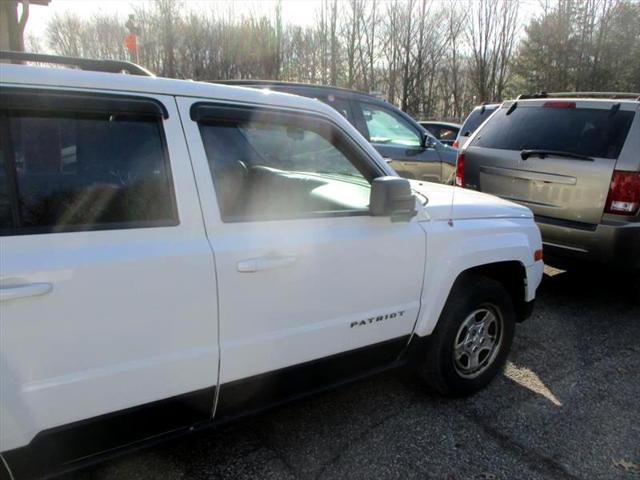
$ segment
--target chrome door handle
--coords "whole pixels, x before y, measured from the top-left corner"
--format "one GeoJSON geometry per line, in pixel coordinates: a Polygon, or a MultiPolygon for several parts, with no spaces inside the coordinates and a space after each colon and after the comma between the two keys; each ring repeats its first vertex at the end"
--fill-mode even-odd
{"type": "Polygon", "coordinates": [[[260,257],[239,261],[237,264],[237,271],[243,273],[249,273],[280,268],[292,267],[296,262],[297,258],[294,256],[266,256],[264,257],[260,257]]]}
{"type": "Polygon", "coordinates": [[[4,301],[16,299],[43,295],[49,293],[52,289],[52,284],[48,283],[30,283],[32,284],[0,287],[0,301],[4,301]]]}

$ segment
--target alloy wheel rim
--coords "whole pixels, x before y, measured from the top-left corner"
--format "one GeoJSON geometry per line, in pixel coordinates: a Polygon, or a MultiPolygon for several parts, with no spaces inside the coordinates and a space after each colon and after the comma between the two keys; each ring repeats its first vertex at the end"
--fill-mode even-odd
{"type": "Polygon", "coordinates": [[[458,374],[465,378],[475,378],[487,370],[494,362],[501,347],[503,334],[503,320],[498,309],[491,305],[487,305],[478,308],[466,317],[459,328],[454,340],[453,359],[455,369],[458,374]]]}

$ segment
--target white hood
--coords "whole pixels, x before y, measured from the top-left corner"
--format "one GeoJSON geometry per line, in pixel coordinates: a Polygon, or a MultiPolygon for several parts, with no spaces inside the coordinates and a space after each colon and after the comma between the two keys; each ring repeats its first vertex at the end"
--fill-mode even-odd
{"type": "Polygon", "coordinates": [[[428,199],[425,209],[432,220],[447,220],[451,218],[457,220],[487,218],[533,218],[533,214],[527,207],[487,194],[471,190],[434,183],[410,180],[411,186],[428,199]]]}

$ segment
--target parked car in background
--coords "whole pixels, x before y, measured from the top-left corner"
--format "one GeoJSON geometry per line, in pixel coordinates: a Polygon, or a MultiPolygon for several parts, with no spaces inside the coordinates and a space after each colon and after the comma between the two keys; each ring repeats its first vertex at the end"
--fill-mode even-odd
{"type": "Polygon", "coordinates": [[[461,125],[456,123],[433,121],[418,121],[419,124],[430,132],[441,142],[446,145],[452,146],[458,135],[461,125]]]}
{"type": "Polygon", "coordinates": [[[506,102],[472,137],[459,154],[457,184],[472,189],[493,194],[525,205],[531,209],[541,230],[547,259],[591,261],[609,266],[640,271],[640,94],[589,94],[544,94],[520,97],[515,101],[506,102]]]}
{"type": "Polygon", "coordinates": [[[394,106],[374,96],[360,92],[335,87],[263,80],[227,80],[214,82],[230,85],[265,89],[315,98],[331,106],[339,112],[373,145],[400,176],[407,178],[442,183],[453,184],[457,151],[445,145],[407,114],[394,106]]]}
{"type": "Polygon", "coordinates": [[[479,106],[475,107],[463,123],[459,131],[458,137],[452,146],[456,148],[462,147],[468,139],[475,131],[501,104],[484,104],[479,106]]]}

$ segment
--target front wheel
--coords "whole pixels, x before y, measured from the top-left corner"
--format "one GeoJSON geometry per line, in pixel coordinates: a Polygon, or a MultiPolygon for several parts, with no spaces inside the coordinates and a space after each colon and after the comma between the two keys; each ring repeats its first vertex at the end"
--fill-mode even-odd
{"type": "Polygon", "coordinates": [[[445,396],[462,396],[471,394],[486,386],[504,366],[512,344],[515,326],[515,310],[510,296],[501,283],[493,279],[477,275],[465,274],[456,281],[447,301],[430,342],[426,357],[421,365],[420,370],[428,384],[445,396]]]}

